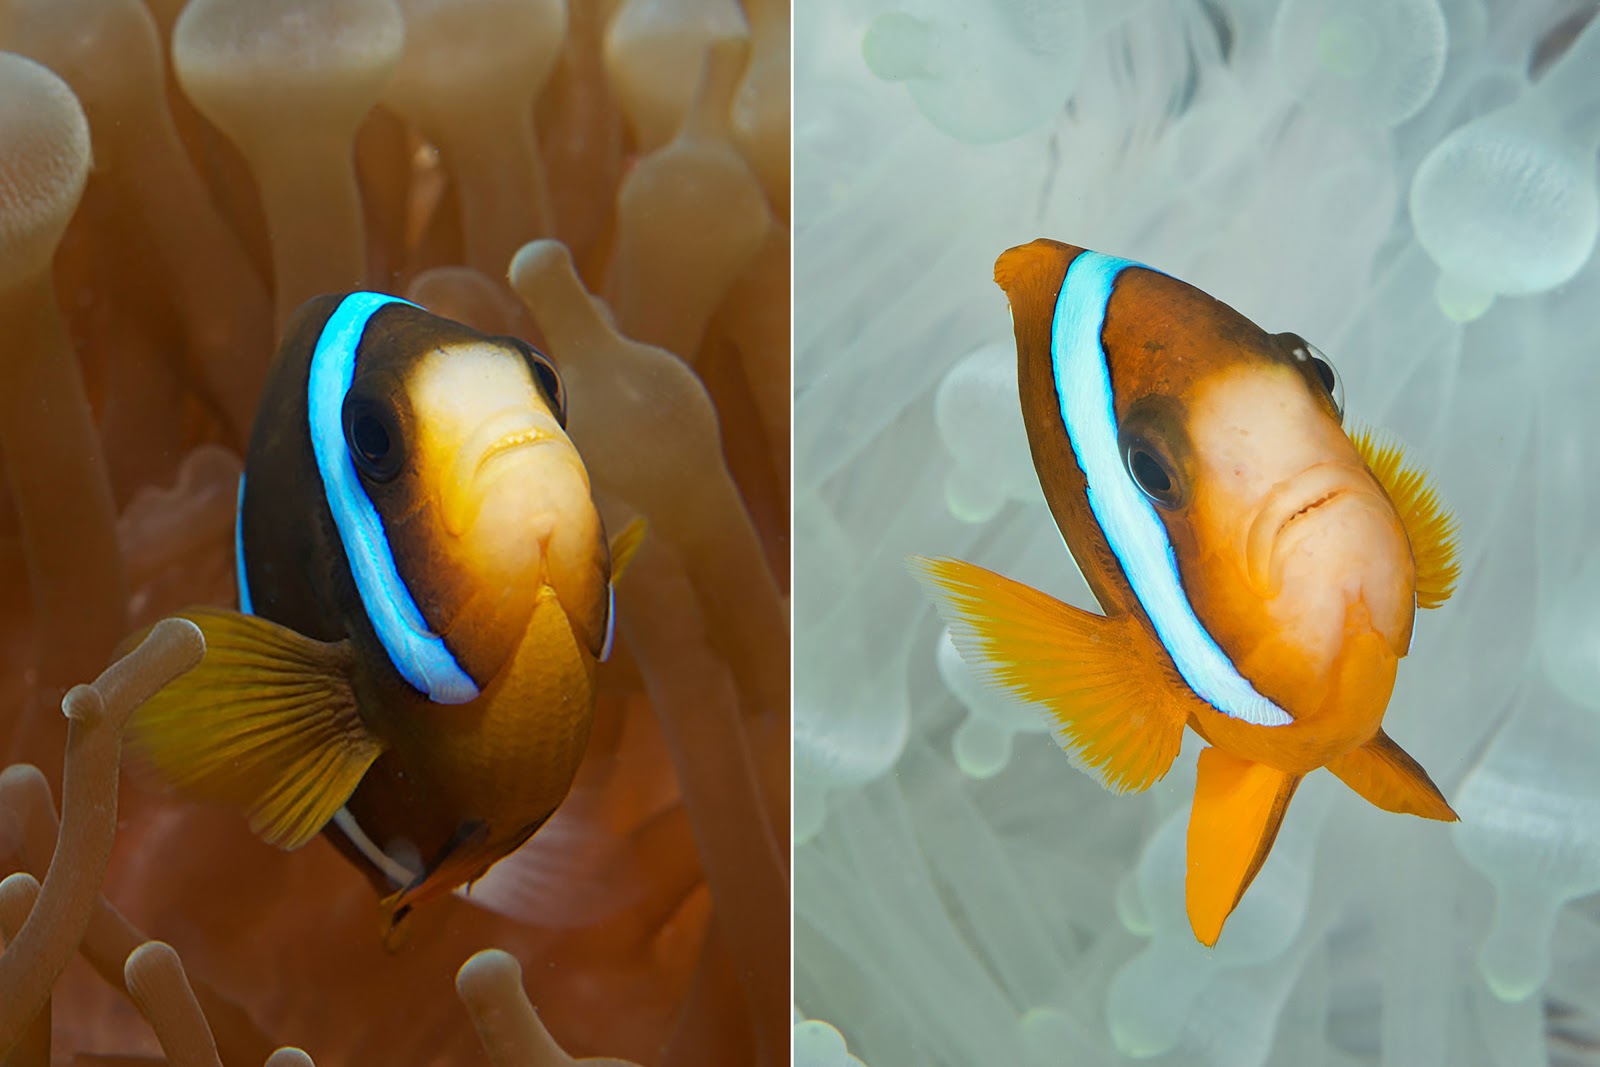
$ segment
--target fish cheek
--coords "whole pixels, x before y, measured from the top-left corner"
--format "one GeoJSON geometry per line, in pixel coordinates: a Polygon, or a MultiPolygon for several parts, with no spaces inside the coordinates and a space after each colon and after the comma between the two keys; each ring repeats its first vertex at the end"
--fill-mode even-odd
{"type": "Polygon", "coordinates": [[[397,569],[432,632],[441,636],[461,667],[482,689],[496,676],[514,652],[532,608],[537,588],[483,582],[458,557],[459,540],[445,528],[436,478],[420,464],[387,484],[373,487],[374,503],[382,516],[397,569]]]}
{"type": "Polygon", "coordinates": [[[1240,597],[1241,587],[1231,555],[1216,535],[1219,525],[1208,518],[1207,505],[1212,503],[1200,482],[1203,469],[1189,427],[1189,410],[1179,398],[1155,393],[1132,403],[1119,425],[1118,444],[1130,477],[1140,485],[1141,454],[1160,465],[1172,483],[1165,500],[1145,489],[1165,527],[1183,589],[1199,620],[1224,649],[1238,649],[1250,645],[1251,604],[1240,597]]]}

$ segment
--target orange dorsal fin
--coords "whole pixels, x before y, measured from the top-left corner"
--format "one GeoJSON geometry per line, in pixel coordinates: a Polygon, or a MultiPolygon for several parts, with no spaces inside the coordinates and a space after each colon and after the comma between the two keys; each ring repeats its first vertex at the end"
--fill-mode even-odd
{"type": "Polygon", "coordinates": [[[1458,817],[1423,768],[1381,730],[1372,740],[1327,764],[1327,768],[1367,801],[1384,810],[1443,821],[1456,821],[1458,817]]]}
{"type": "Polygon", "coordinates": [[[1396,440],[1369,427],[1354,424],[1350,431],[1350,438],[1369,468],[1388,494],[1401,519],[1411,546],[1415,563],[1417,604],[1422,608],[1438,608],[1452,595],[1459,577],[1459,524],[1454,514],[1444,507],[1424,468],[1408,461],[1402,445],[1396,440]]]}
{"type": "Polygon", "coordinates": [[[1065,269],[1064,261],[1069,261],[1084,250],[1079,247],[1045,238],[1039,238],[1026,244],[1008,248],[997,258],[994,268],[994,279],[997,285],[1009,294],[1033,281],[1053,277],[1057,289],[1065,269]]]}
{"type": "Polygon", "coordinates": [[[1187,910],[1195,937],[1208,946],[1215,945],[1224,924],[1259,871],[1271,849],[1300,777],[1208,747],[1201,752],[1198,763],[1195,795],[1188,828],[1186,894],[1187,910]]]}
{"type": "Polygon", "coordinates": [[[238,808],[248,814],[251,829],[267,842],[289,850],[300,847],[316,835],[350,796],[382,748],[361,720],[350,684],[353,657],[347,641],[332,644],[316,641],[261,618],[213,608],[191,608],[179,613],[201,627],[207,647],[200,665],[162,689],[136,712],[129,725],[129,751],[185,796],[238,808]]]}
{"type": "Polygon", "coordinates": [[[1132,615],[1105,617],[1073,607],[1029,587],[962,560],[914,558],[908,561],[913,572],[930,591],[961,655],[979,676],[1046,711],[1061,746],[1106,787],[1117,792],[1143,790],[1166,774],[1178,751],[1193,695],[1171,681],[1151,637],[1132,615]]]}

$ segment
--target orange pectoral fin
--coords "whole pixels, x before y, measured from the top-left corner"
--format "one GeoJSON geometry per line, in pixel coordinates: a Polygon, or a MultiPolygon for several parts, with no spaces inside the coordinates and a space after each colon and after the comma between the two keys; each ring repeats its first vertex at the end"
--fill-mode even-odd
{"type": "Polygon", "coordinates": [[[1460,575],[1459,554],[1459,524],[1454,515],[1445,508],[1423,469],[1411,463],[1398,442],[1368,427],[1353,423],[1350,435],[1355,447],[1392,500],[1411,544],[1416,570],[1416,594],[1418,607],[1426,609],[1438,608],[1452,595],[1460,575]]]}
{"type": "Polygon", "coordinates": [[[1328,763],[1327,767],[1359,795],[1381,809],[1443,821],[1457,821],[1458,817],[1423,768],[1381,730],[1371,741],[1328,763]]]}
{"type": "Polygon", "coordinates": [[[611,568],[610,578],[613,584],[621,579],[642,543],[647,529],[647,523],[643,516],[634,516],[612,540],[610,544],[611,568]]]}
{"type": "Polygon", "coordinates": [[[1209,747],[1200,752],[1195,794],[1188,830],[1186,894],[1187,910],[1196,938],[1209,947],[1215,944],[1226,921],[1261,868],[1272,846],[1301,777],[1209,747]]]}
{"type": "Polygon", "coordinates": [[[1166,774],[1181,745],[1183,729],[1195,697],[1168,677],[1153,639],[1134,616],[1100,616],[1075,608],[1032,588],[966,562],[949,559],[912,558],[908,565],[931,593],[964,659],[982,678],[1047,711],[1062,746],[1109,790],[1141,791],[1166,774]]]}

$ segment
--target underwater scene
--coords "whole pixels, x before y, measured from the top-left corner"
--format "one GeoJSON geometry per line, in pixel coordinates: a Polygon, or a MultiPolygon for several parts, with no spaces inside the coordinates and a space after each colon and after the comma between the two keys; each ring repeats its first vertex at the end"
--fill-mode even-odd
{"type": "Polygon", "coordinates": [[[790,19],[781,0],[0,0],[0,783],[0,1060],[7,1064],[452,1064],[775,1065],[790,1060],[790,19]]]}
{"type": "Polygon", "coordinates": [[[1105,1064],[1522,1067],[1600,1063],[1600,432],[1596,428],[1600,201],[1600,24],[1595,3],[1566,0],[1061,0],[822,0],[795,9],[795,361],[794,1050],[803,1067],[1105,1064]]]}

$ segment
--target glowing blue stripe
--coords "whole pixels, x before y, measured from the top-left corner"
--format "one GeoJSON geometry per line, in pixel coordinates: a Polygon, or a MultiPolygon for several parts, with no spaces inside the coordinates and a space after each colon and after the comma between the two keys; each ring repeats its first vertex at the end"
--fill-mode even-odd
{"type": "Polygon", "coordinates": [[[1195,693],[1225,715],[1260,726],[1282,726],[1294,721],[1288,713],[1262,695],[1238,671],[1198,619],[1183,588],[1172,546],[1155,508],[1126,471],[1118,446],[1118,433],[1107,360],[1101,336],[1115,278],[1125,269],[1138,263],[1085,251],[1072,261],[1060,289],[1052,327],[1052,363],[1062,416],[1079,466],[1086,475],[1088,503],[1136,595],[1183,679],[1195,693]]]}
{"type": "Polygon", "coordinates": [[[599,659],[602,663],[608,660],[612,652],[615,635],[615,600],[614,587],[608,584],[608,598],[606,631],[599,659]]]}
{"type": "Polygon", "coordinates": [[[234,540],[236,569],[236,581],[241,612],[248,615],[253,614],[253,606],[245,564],[243,541],[243,516],[242,512],[245,492],[245,476],[241,472],[237,496],[235,534],[234,540]]]}
{"type": "Polygon", "coordinates": [[[410,303],[391,296],[356,292],[346,297],[325,324],[311,359],[308,390],[308,417],[312,446],[326,496],[365,611],[393,665],[409,683],[437,703],[458,704],[475,699],[480,692],[439,637],[431,631],[397,569],[381,518],[359,479],[344,436],[341,409],[353,379],[357,348],[370,317],[385,305],[410,303]]]}

